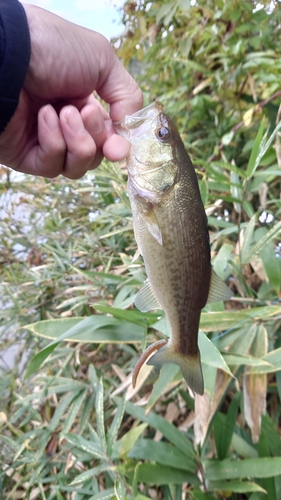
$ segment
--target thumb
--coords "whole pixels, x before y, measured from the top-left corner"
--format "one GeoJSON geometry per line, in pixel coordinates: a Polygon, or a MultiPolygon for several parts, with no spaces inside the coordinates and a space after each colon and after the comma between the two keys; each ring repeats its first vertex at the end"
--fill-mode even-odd
{"type": "Polygon", "coordinates": [[[96,90],[100,97],[110,105],[110,116],[113,121],[118,121],[123,119],[127,115],[132,114],[142,108],[143,104],[143,93],[134,79],[123,66],[108,41],[104,39],[108,46],[106,51],[105,49],[106,59],[100,71],[102,81],[98,83],[96,90]]]}

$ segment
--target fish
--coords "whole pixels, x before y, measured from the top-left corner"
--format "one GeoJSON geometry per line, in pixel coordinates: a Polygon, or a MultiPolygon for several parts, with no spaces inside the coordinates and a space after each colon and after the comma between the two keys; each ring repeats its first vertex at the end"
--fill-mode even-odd
{"type": "Polygon", "coordinates": [[[169,339],[162,339],[148,346],[139,359],[132,374],[132,382],[135,387],[140,369],[144,363],[160,367],[167,363],[174,363],[178,365],[187,384],[193,392],[203,396],[204,384],[198,341],[199,324],[201,312],[207,303],[231,298],[232,292],[215,273],[211,265],[209,236],[206,213],[201,199],[196,172],[184,146],[182,139],[170,117],[165,112],[162,104],[157,101],[131,115],[127,115],[122,122],[114,123],[115,131],[130,143],[130,152],[127,158],[128,184],[128,191],[133,217],[135,238],[146,269],[147,279],[135,299],[135,306],[141,311],[146,312],[157,309],[163,309],[171,331],[169,339]]]}

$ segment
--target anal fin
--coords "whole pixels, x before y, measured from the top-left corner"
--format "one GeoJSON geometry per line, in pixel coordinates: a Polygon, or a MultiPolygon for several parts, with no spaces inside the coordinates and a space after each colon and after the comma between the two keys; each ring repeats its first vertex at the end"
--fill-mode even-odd
{"type": "Polygon", "coordinates": [[[144,284],[144,285],[137,295],[135,300],[134,302],[137,308],[142,312],[146,312],[157,309],[161,309],[161,306],[158,301],[153,291],[150,283],[148,279],[147,279],[144,284]]]}

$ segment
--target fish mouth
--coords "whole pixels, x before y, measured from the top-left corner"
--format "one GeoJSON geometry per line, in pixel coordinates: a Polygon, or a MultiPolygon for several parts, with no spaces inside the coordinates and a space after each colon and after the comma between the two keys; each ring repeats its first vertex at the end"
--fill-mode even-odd
{"type": "Polygon", "coordinates": [[[164,111],[164,106],[158,101],[156,101],[151,104],[131,115],[126,115],[124,119],[117,122],[113,122],[113,127],[116,133],[121,136],[128,140],[129,140],[130,136],[130,130],[138,127],[147,121],[151,122],[157,116],[164,111]]]}

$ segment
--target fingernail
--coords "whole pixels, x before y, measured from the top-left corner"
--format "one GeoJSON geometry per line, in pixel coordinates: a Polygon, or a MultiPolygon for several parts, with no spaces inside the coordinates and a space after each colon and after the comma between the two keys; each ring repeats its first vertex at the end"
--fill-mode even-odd
{"type": "Polygon", "coordinates": [[[76,109],[69,109],[65,114],[65,119],[68,125],[74,133],[77,133],[81,131],[81,120],[80,116],[77,117],[76,109]]]}
{"type": "Polygon", "coordinates": [[[55,111],[52,107],[51,105],[46,105],[43,111],[43,117],[46,124],[51,130],[57,130],[59,127],[59,121],[55,111]]]}

